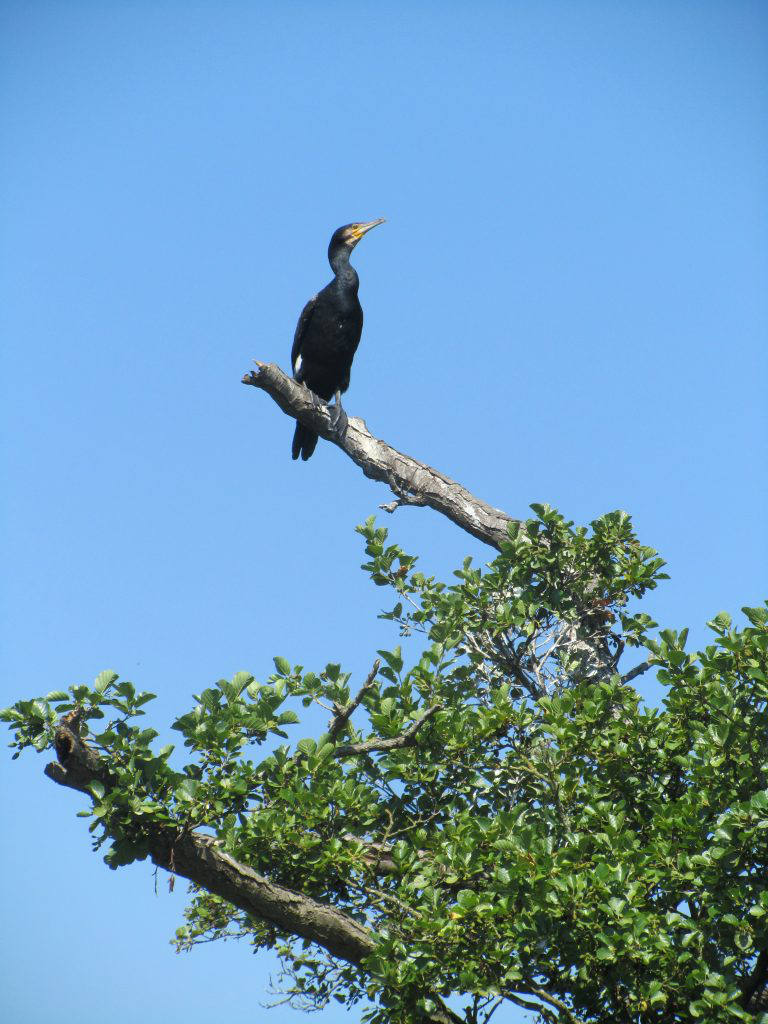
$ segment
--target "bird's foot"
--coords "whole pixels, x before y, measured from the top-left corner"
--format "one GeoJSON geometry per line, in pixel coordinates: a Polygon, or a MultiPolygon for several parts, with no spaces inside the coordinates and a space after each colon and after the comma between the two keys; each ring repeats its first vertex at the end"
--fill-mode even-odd
{"type": "Polygon", "coordinates": [[[331,428],[339,441],[343,440],[346,434],[348,426],[348,416],[341,405],[338,401],[333,405],[328,405],[328,411],[331,428]]]}
{"type": "Polygon", "coordinates": [[[314,408],[318,409],[322,409],[326,407],[326,403],[304,382],[302,380],[301,385],[307,390],[311,402],[314,408]]]}

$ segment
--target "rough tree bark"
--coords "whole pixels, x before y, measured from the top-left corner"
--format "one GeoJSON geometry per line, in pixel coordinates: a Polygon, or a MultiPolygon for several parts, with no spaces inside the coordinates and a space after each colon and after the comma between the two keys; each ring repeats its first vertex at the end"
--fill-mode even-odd
{"type": "Polygon", "coordinates": [[[314,404],[309,390],[289,377],[275,364],[257,364],[258,369],[244,375],[241,382],[264,390],[288,416],[293,417],[342,449],[362,470],[367,477],[388,484],[396,496],[396,501],[380,507],[391,512],[401,505],[427,506],[439,512],[472,536],[498,549],[501,542],[508,539],[507,526],[516,520],[476,497],[455,481],[428,465],[390,446],[370,433],[363,419],[350,417],[344,438],[339,438],[331,427],[327,407],[314,404]]]}

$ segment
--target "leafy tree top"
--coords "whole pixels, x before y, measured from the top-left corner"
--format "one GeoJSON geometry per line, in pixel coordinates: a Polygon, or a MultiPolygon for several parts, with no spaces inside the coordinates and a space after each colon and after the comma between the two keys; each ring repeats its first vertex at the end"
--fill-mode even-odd
{"type": "Polygon", "coordinates": [[[244,672],[199,693],[194,707],[174,723],[188,755],[181,770],[170,765],[171,746],[154,750],[155,731],[136,723],[151,697],[106,671],[92,684],[21,702],[2,712],[17,749],[58,747],[59,763],[48,767],[53,777],[68,766],[92,800],[90,828],[113,868],[147,856],[196,882],[177,947],[234,936],[278,951],[284,961],[286,994],[299,1005],[318,1008],[332,997],[350,1005],[363,998],[370,1021],[484,1021],[503,1000],[534,1010],[548,1021],[753,1021],[766,969],[768,782],[766,775],[768,610],[744,609],[751,625],[737,630],[724,614],[710,622],[714,642],[701,652],[686,651],[686,631],[661,630],[636,605],[663,575],[661,559],[638,542],[625,513],[611,513],[580,529],[546,506],[536,506],[534,519],[509,525],[498,555],[484,568],[465,562],[449,585],[419,573],[415,556],[405,552],[371,519],[362,528],[371,579],[395,592],[396,604],[386,614],[403,637],[420,636],[409,664],[400,647],[382,651],[368,679],[356,691],[339,664],[314,673],[276,657],[275,672],[263,685],[244,672]],[[186,867],[190,837],[220,860],[321,912],[332,907],[340,935],[263,911],[186,867]],[[653,665],[666,693],[661,708],[645,707],[630,680],[653,665]],[[302,735],[300,711],[312,704],[325,709],[329,724],[322,735],[302,735]],[[623,674],[619,661],[635,648],[635,665],[623,674]]]}

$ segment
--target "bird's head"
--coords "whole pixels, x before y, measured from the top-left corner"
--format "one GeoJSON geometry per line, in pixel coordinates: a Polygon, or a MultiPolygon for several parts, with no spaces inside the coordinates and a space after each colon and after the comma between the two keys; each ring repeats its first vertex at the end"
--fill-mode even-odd
{"type": "Polygon", "coordinates": [[[373,228],[384,222],[383,217],[373,221],[347,224],[337,229],[332,236],[329,247],[329,259],[333,260],[333,255],[345,250],[348,255],[364,235],[373,228]]]}

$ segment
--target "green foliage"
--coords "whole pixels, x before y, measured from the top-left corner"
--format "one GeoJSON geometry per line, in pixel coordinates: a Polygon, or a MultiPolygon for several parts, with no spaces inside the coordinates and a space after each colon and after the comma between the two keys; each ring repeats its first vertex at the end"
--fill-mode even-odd
{"type": "Polygon", "coordinates": [[[686,650],[687,631],[661,630],[636,605],[663,577],[661,559],[635,538],[628,516],[616,511],[578,529],[547,506],[534,506],[535,518],[513,527],[497,558],[484,568],[465,561],[450,585],[430,577],[370,519],[361,527],[371,579],[395,591],[396,604],[383,615],[397,625],[403,646],[379,652],[382,667],[348,719],[342,715],[358,689],[337,663],[316,674],[276,656],[274,674],[262,685],[244,672],[203,691],[175,724],[190,758],[180,772],[169,765],[170,746],[153,753],[154,731],[133,724],[150,696],[104,672],[93,684],[18,703],[0,714],[11,726],[15,751],[49,747],[58,715],[83,707],[87,741],[110,765],[106,784],[92,783],[91,829],[113,868],[145,855],[152,823],[213,830],[225,851],[275,881],[335,905],[377,935],[377,950],[363,967],[352,966],[244,914],[210,893],[195,891],[176,945],[236,937],[277,950],[285,964],[287,992],[301,1007],[369,998],[368,1021],[406,1024],[438,997],[458,996],[468,1022],[483,1021],[500,998],[535,1009],[548,1021],[718,1024],[763,1019],[745,1006],[744,990],[768,937],[768,609],[743,609],[749,625],[738,629],[724,613],[709,622],[714,641],[701,652],[686,650]],[[654,668],[666,694],[660,707],[646,707],[619,665],[628,650],[654,668]],[[341,724],[318,736],[291,735],[301,708],[314,704],[341,724]],[[408,743],[389,745],[432,709],[408,743]]]}

